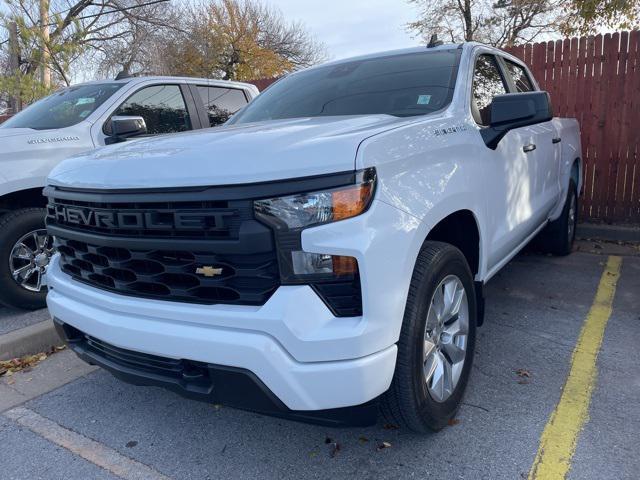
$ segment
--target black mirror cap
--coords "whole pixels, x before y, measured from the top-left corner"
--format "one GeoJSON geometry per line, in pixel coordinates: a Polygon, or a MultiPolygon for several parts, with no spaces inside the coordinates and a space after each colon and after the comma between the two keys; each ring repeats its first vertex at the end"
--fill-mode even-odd
{"type": "Polygon", "coordinates": [[[553,114],[549,94],[545,91],[528,92],[495,96],[491,105],[491,122],[489,127],[480,131],[487,147],[495,149],[501,139],[509,130],[548,121],[553,118],[553,114]]]}
{"type": "Polygon", "coordinates": [[[123,138],[127,138],[139,135],[142,135],[147,133],[146,123],[143,117],[137,116],[115,116],[111,118],[111,129],[113,137],[123,138]]]}

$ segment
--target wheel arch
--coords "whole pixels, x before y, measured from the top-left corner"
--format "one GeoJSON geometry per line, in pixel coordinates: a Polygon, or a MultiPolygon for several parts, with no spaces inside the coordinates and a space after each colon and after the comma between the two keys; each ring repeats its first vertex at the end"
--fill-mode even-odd
{"type": "Polygon", "coordinates": [[[0,196],[0,215],[15,210],[23,208],[37,207],[42,208],[46,207],[47,200],[42,194],[42,187],[35,187],[14,191],[0,196]]]}
{"type": "Polygon", "coordinates": [[[582,190],[583,180],[583,169],[582,160],[580,157],[576,157],[573,162],[570,171],[570,179],[574,180],[577,188],[578,194],[579,196],[582,190]]]}
{"type": "Polygon", "coordinates": [[[450,244],[459,249],[465,257],[474,276],[478,274],[480,270],[481,244],[481,237],[479,223],[474,213],[468,209],[461,209],[453,212],[447,215],[436,223],[429,231],[424,241],[438,241],[450,244]]]}

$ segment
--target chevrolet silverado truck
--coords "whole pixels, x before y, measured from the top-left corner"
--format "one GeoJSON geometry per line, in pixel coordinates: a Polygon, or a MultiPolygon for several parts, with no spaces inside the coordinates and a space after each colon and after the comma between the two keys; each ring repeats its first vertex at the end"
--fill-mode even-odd
{"type": "Polygon", "coordinates": [[[132,384],[163,386],[188,397],[289,418],[335,425],[373,423],[379,411],[392,423],[419,432],[442,429],[458,410],[470,375],[477,329],[483,320],[483,286],[535,236],[549,253],[568,255],[574,238],[582,168],[579,129],[576,120],[553,118],[548,93],[541,91],[525,64],[503,51],[476,43],[407,49],[338,61],[293,73],[278,81],[219,128],[121,144],[69,159],[57,166],[48,178],[48,227],[58,250],[49,267],[48,306],[58,331],[81,358],[132,384]]]}
{"type": "Polygon", "coordinates": [[[23,110],[0,126],[0,303],[29,309],[40,308],[45,305],[46,287],[46,270],[53,251],[52,239],[46,235],[44,221],[46,201],[41,193],[48,173],[59,162],[69,156],[128,139],[204,128],[221,124],[258,94],[258,90],[252,85],[234,82],[189,78],[163,77],[125,77],[110,81],[101,81],[76,85],[63,89],[23,110]]]}

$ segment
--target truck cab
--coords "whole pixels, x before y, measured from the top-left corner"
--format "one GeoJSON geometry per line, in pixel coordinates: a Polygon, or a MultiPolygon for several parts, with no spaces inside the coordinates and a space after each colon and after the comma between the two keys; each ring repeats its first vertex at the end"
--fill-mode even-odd
{"type": "Polygon", "coordinates": [[[104,146],[133,139],[207,128],[220,125],[254,98],[259,93],[255,86],[243,83],[204,79],[171,77],[129,77],[112,80],[91,82],[67,87],[35,103],[0,125],[0,258],[10,260],[0,262],[0,303],[30,309],[43,307],[45,303],[46,279],[44,275],[52,252],[52,241],[46,234],[44,224],[44,211],[45,201],[41,193],[46,178],[52,168],[65,158],[104,146]]]}

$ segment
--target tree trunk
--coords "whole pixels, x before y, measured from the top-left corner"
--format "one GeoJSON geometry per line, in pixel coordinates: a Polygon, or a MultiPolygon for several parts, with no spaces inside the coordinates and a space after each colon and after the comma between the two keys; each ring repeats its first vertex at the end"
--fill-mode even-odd
{"type": "MultiPolygon", "coordinates": [[[[9,22],[9,67],[11,75],[13,75],[16,81],[19,81],[20,65],[20,46],[18,36],[18,30],[16,22],[9,22]]],[[[22,107],[21,103],[20,89],[18,84],[15,84],[9,107],[14,114],[20,111],[22,107]]]]}
{"type": "Polygon", "coordinates": [[[464,0],[464,7],[463,14],[465,26],[465,41],[473,41],[473,24],[472,15],[471,0],[464,0]]]}
{"type": "Polygon", "coordinates": [[[49,44],[50,38],[49,13],[49,0],[40,0],[40,23],[42,40],[41,51],[41,80],[43,85],[47,88],[49,88],[51,84],[51,72],[49,64],[50,60],[49,44]]]}

